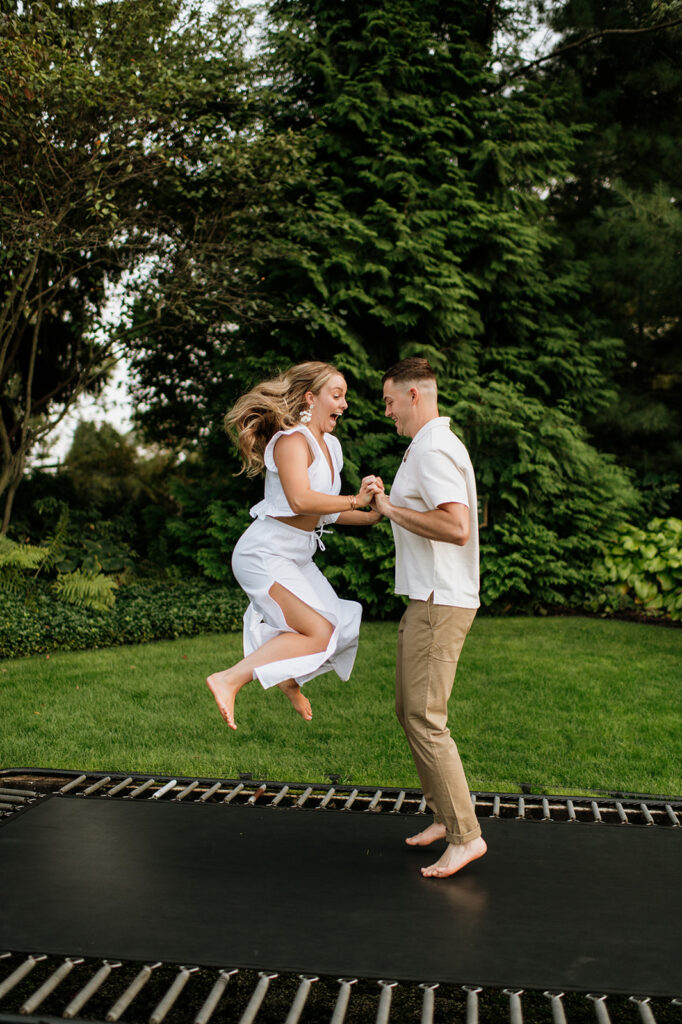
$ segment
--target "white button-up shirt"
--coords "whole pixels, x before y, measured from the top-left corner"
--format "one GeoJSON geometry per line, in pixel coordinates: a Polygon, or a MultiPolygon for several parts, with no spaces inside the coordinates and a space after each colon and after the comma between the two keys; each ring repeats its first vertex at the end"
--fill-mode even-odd
{"type": "Polygon", "coordinates": [[[408,448],[391,487],[390,500],[394,505],[422,512],[430,511],[445,503],[456,502],[468,506],[470,519],[470,537],[464,545],[432,540],[420,536],[392,522],[396,553],[395,574],[395,593],[426,601],[433,592],[433,603],[468,608],[479,608],[479,549],[476,484],[472,464],[465,446],[451,430],[449,417],[436,417],[425,424],[416,434],[408,448]]]}

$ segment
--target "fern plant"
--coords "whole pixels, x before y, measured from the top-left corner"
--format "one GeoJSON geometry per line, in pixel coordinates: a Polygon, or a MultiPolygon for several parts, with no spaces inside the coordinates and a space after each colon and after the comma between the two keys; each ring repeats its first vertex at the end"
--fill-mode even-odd
{"type": "Polygon", "coordinates": [[[31,545],[18,543],[0,534],[0,591],[15,593],[19,592],[24,584],[26,573],[34,570],[39,571],[45,559],[45,550],[31,545]]]}
{"type": "Polygon", "coordinates": [[[72,572],[59,574],[51,586],[59,598],[67,603],[100,611],[106,611],[112,608],[115,602],[115,596],[114,591],[118,585],[115,578],[98,573],[77,569],[72,572]]]}
{"type": "MultiPolygon", "coordinates": [[[[59,566],[67,541],[69,518],[69,509],[59,502],[60,515],[54,530],[44,545],[20,544],[0,534],[0,592],[15,593],[28,589],[42,570],[57,571],[52,586],[59,599],[67,603],[100,611],[110,610],[115,602],[114,592],[118,584],[115,579],[100,572],[77,569],[71,572],[59,572],[59,566]]],[[[43,511],[51,507],[47,502],[43,502],[43,511]]]]}

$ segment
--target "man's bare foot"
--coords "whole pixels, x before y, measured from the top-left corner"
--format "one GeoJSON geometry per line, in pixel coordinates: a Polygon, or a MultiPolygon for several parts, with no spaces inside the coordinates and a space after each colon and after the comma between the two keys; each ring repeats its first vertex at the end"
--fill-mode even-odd
{"type": "Polygon", "coordinates": [[[481,836],[467,843],[458,845],[448,844],[444,852],[437,862],[421,869],[421,873],[425,877],[445,878],[455,874],[468,864],[484,855],[487,850],[487,845],[481,836]]]}
{"type": "Polygon", "coordinates": [[[432,823],[425,830],[407,838],[405,841],[408,846],[427,846],[434,842],[445,838],[446,832],[445,824],[432,823]]]}
{"type": "Polygon", "coordinates": [[[277,685],[287,697],[291,703],[294,709],[304,720],[308,721],[312,720],[312,711],[310,703],[307,697],[305,697],[300,686],[294,680],[288,680],[277,685]]]}
{"type": "Polygon", "coordinates": [[[229,671],[224,671],[213,674],[207,678],[206,682],[216,701],[222,717],[232,730],[238,729],[234,719],[234,706],[236,695],[242,684],[230,679],[229,671]]]}

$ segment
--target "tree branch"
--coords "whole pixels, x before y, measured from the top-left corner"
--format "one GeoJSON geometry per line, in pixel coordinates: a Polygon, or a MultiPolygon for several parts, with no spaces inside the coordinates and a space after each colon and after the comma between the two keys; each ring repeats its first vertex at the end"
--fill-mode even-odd
{"type": "Polygon", "coordinates": [[[591,33],[574,42],[568,43],[539,58],[535,59],[520,66],[507,75],[506,79],[513,78],[527,70],[554,58],[570,50],[578,48],[595,39],[617,35],[636,35],[660,31],[682,24],[682,16],[669,22],[642,28],[622,29],[605,29],[591,33]]]}

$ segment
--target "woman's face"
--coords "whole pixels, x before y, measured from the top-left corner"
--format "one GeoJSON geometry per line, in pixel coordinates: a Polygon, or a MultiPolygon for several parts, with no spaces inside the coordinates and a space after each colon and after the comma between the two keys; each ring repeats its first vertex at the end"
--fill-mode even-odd
{"type": "Polygon", "coordinates": [[[338,418],[348,407],[345,397],[347,389],[345,379],[339,374],[335,374],[325,383],[318,394],[308,396],[314,400],[314,406],[310,426],[316,425],[321,432],[331,432],[335,429],[338,418]]]}

